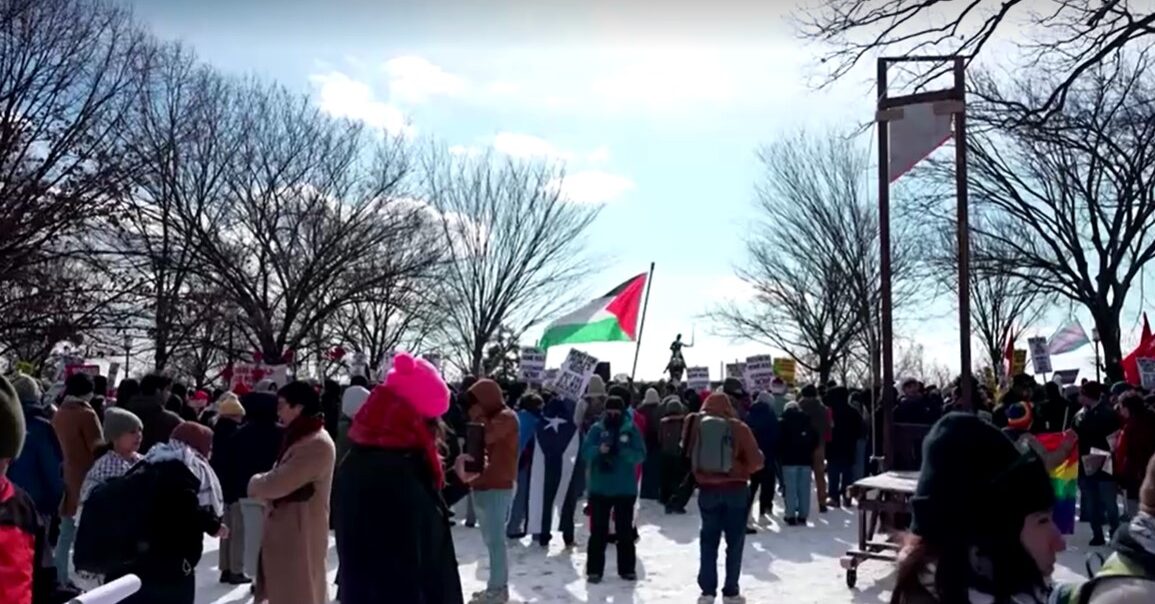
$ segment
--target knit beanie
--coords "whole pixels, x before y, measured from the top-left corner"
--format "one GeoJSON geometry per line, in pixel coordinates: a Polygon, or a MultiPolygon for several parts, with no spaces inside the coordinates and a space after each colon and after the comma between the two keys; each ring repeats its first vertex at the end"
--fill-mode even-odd
{"type": "Polygon", "coordinates": [[[15,390],[9,381],[0,375],[0,459],[14,459],[19,456],[25,439],[26,429],[23,410],[15,390]]]}
{"type": "Polygon", "coordinates": [[[414,358],[410,353],[401,352],[394,356],[392,366],[385,379],[384,386],[405,401],[424,418],[438,418],[445,414],[449,407],[450,391],[437,368],[425,359],[414,358]]]}
{"type": "Polygon", "coordinates": [[[42,390],[40,384],[33,378],[23,373],[16,373],[10,380],[20,402],[25,403],[39,403],[42,396],[42,390]]]}
{"type": "Polygon", "coordinates": [[[591,378],[586,390],[586,397],[603,397],[607,395],[605,383],[601,376],[594,374],[591,378]]]}
{"type": "Polygon", "coordinates": [[[788,387],[785,381],[776,376],[777,377],[772,378],[769,385],[769,391],[775,395],[784,395],[787,391],[788,387]]]}
{"type": "Polygon", "coordinates": [[[774,395],[767,391],[763,391],[757,396],[756,400],[756,404],[765,404],[769,405],[774,403],[774,395]]]}
{"type": "Polygon", "coordinates": [[[670,395],[663,400],[661,409],[663,417],[671,415],[684,415],[686,412],[686,408],[681,399],[681,398],[676,395],[670,395]]]}
{"type": "Polygon", "coordinates": [[[177,426],[171,434],[170,440],[182,442],[191,447],[207,460],[210,457],[212,449],[213,433],[209,428],[198,423],[186,421],[177,426]]]}
{"type": "Polygon", "coordinates": [[[1007,421],[1007,427],[1013,430],[1020,431],[1024,431],[1029,430],[1033,422],[1033,405],[1029,402],[1023,401],[1007,405],[1004,411],[1007,421]]]}
{"type": "Polygon", "coordinates": [[[997,428],[974,415],[965,413],[950,413],[941,418],[930,430],[923,443],[923,459],[916,491],[912,501],[913,517],[912,531],[940,547],[951,548],[1018,534],[1027,514],[1052,509],[1055,501],[1054,489],[1042,461],[1033,452],[1024,454],[997,428]]]}
{"type": "Polygon", "coordinates": [[[605,406],[606,411],[616,410],[617,411],[624,411],[626,406],[624,400],[617,396],[612,395],[607,398],[605,406]]]}
{"type": "Polygon", "coordinates": [[[736,378],[729,377],[724,380],[722,388],[722,392],[732,397],[740,399],[745,398],[748,394],[742,381],[736,378]]]}
{"type": "Polygon", "coordinates": [[[137,430],[143,430],[143,424],[140,418],[133,413],[123,408],[117,407],[109,407],[104,410],[103,425],[104,438],[106,442],[112,443],[119,437],[137,430]]]}
{"type": "Polygon", "coordinates": [[[627,407],[631,407],[633,403],[633,394],[630,388],[624,385],[619,384],[615,384],[609,387],[608,394],[611,398],[615,396],[621,399],[627,407]]]}
{"type": "Polygon", "coordinates": [[[1116,397],[1122,394],[1130,391],[1134,389],[1132,385],[1124,381],[1120,381],[1113,384],[1110,389],[1110,395],[1116,397]]]}
{"type": "Polygon", "coordinates": [[[246,413],[245,409],[234,394],[233,396],[224,399],[219,406],[218,411],[219,416],[239,419],[244,417],[246,413]]]}
{"type": "Polygon", "coordinates": [[[661,402],[660,396],[658,392],[655,388],[648,388],[645,392],[643,400],[643,404],[657,404],[661,402]]]}

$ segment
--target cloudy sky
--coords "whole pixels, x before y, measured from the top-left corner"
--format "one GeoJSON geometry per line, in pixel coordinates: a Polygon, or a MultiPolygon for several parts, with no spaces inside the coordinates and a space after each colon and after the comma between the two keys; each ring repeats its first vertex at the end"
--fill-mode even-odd
{"type": "MultiPolygon", "coordinates": [[[[419,139],[432,138],[462,153],[484,146],[514,156],[565,160],[568,195],[581,202],[605,205],[590,235],[595,252],[610,260],[608,268],[589,284],[590,298],[657,263],[638,374],[656,378],[668,356],[668,345],[676,333],[695,334],[695,347],[685,354],[690,365],[709,365],[716,376],[719,361],[776,351],[715,337],[702,313],[720,301],[749,296],[731,268],[743,259],[758,171],[754,153],[758,145],[803,128],[818,130],[859,124],[871,117],[870,65],[834,86],[816,91],[819,49],[796,40],[786,18],[788,2],[714,2],[512,1],[292,0],[133,0],[136,14],[161,37],[188,41],[205,60],[228,72],[272,78],[309,93],[325,111],[419,139]]],[[[957,326],[947,305],[922,312],[930,319],[899,327],[935,361],[957,368],[957,326]]],[[[585,346],[591,354],[612,362],[615,373],[628,371],[634,347],[617,344],[585,346]]],[[[1082,353],[1056,363],[1057,367],[1086,365],[1082,353]]],[[[549,364],[559,363],[565,349],[554,349],[549,364]]],[[[1065,310],[1041,332],[1065,318],[1065,310]]]]}

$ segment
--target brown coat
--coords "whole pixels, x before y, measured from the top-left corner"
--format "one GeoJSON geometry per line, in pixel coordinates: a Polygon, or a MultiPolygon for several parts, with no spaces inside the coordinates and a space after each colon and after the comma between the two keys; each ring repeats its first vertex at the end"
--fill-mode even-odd
{"type": "Polygon", "coordinates": [[[684,427],[685,433],[683,439],[688,456],[695,446],[699,427],[699,421],[702,415],[725,417],[730,420],[733,436],[733,462],[730,472],[724,475],[694,471],[695,478],[700,486],[719,486],[744,485],[749,482],[750,476],[764,467],[764,457],[750,428],[737,418],[732,405],[725,394],[715,393],[708,397],[704,403],[701,412],[687,416],[684,427]]]}
{"type": "Polygon", "coordinates": [[[335,460],[335,446],[327,432],[322,429],[294,443],[270,472],[253,476],[248,485],[248,496],[270,502],[284,498],[309,484],[313,486],[312,494],[305,501],[288,501],[268,505],[261,544],[260,568],[255,592],[257,602],[267,601],[271,604],[324,604],[327,600],[326,561],[329,544],[329,500],[335,460]]]}
{"type": "Polygon", "coordinates": [[[519,423],[516,414],[505,405],[503,393],[496,382],[483,378],[468,390],[469,394],[473,400],[470,409],[470,420],[485,424],[485,438],[486,462],[484,471],[470,486],[475,491],[512,489],[516,481],[518,470],[519,423]]]}
{"type": "Polygon", "coordinates": [[[100,421],[94,409],[87,403],[68,398],[61,405],[51,422],[61,447],[63,459],[63,474],[65,490],[60,506],[61,517],[73,517],[77,511],[80,491],[85,477],[95,461],[95,451],[102,443],[102,430],[100,421]]]}

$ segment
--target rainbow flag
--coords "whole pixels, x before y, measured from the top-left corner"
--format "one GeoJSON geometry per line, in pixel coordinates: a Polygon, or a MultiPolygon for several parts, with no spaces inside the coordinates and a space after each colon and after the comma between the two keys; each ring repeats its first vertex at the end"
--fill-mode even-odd
{"type": "MultiPolygon", "coordinates": [[[[1053,514],[1055,523],[1063,534],[1069,535],[1074,533],[1076,517],[1076,503],[1078,490],[1077,483],[1079,458],[1077,445],[1075,446],[1061,464],[1049,473],[1056,496],[1056,502],[1053,514]]],[[[1061,447],[1064,437],[1062,433],[1037,434],[1038,440],[1048,452],[1056,451],[1061,447]]]]}

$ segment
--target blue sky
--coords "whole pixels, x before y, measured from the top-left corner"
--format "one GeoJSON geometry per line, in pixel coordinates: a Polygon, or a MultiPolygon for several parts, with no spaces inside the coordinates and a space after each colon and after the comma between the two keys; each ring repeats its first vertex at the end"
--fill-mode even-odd
{"type": "MultiPolygon", "coordinates": [[[[657,378],[675,333],[696,334],[696,347],[685,352],[690,365],[709,365],[716,376],[719,361],[774,351],[713,337],[702,313],[720,301],[748,296],[731,266],[742,259],[758,171],[754,153],[758,145],[798,129],[860,124],[872,114],[868,67],[834,86],[817,92],[813,87],[818,50],[795,39],[785,18],[787,3],[708,3],[708,8],[689,8],[690,2],[625,3],[596,0],[581,2],[437,2],[338,0],[323,3],[294,0],[134,0],[135,13],[159,36],[189,42],[204,59],[226,72],[271,78],[311,94],[325,110],[420,139],[432,137],[463,152],[488,145],[511,155],[546,157],[567,162],[569,194],[580,200],[605,206],[589,237],[596,253],[609,259],[609,268],[588,285],[591,298],[657,262],[638,375],[657,378]]],[[[947,317],[902,326],[933,360],[956,368],[957,329],[946,304],[930,313],[947,317]]],[[[582,347],[613,364],[615,373],[628,371],[634,347],[615,343],[582,347]]],[[[1076,353],[1056,367],[1085,365],[1084,354],[1076,353]]],[[[560,362],[564,348],[550,354],[550,365],[560,362]]]]}

